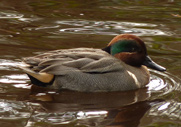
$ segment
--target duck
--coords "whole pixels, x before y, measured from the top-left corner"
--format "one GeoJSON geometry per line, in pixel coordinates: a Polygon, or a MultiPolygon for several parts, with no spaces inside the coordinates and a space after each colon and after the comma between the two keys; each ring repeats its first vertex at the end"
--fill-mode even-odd
{"type": "Polygon", "coordinates": [[[150,73],[148,69],[149,68],[162,72],[167,70],[161,66],[156,63],[148,56],[146,46],[145,44],[138,36],[130,34],[121,34],[116,36],[110,41],[106,47],[102,49],[90,48],[83,48],[63,49],[55,50],[46,52],[35,56],[23,58],[22,63],[21,69],[26,73],[31,81],[31,84],[35,85],[49,89],[60,90],[68,90],[82,92],[101,92],[122,91],[126,91],[133,90],[146,87],[150,80],[150,73]]]}

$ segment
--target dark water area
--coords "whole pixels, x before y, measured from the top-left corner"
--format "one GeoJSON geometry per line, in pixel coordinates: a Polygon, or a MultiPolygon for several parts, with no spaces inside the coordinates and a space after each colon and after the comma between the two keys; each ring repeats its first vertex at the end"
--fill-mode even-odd
{"type": "Polygon", "coordinates": [[[179,0],[93,0],[89,1],[77,0],[42,0],[38,1],[34,0],[1,0],[0,5],[0,98],[0,126],[7,127],[11,126],[16,127],[86,127],[90,126],[105,127],[181,127],[181,122],[181,58],[181,1],[179,0]],[[103,48],[115,36],[124,33],[128,33],[136,35],[140,37],[145,41],[149,54],[154,61],[167,68],[167,72],[159,72],[151,70],[151,80],[147,87],[139,90],[123,92],[95,93],[84,93],[68,91],[57,92],[39,88],[34,86],[28,85],[30,83],[28,78],[17,66],[22,58],[42,53],[50,50],[83,47],[103,48]]]}

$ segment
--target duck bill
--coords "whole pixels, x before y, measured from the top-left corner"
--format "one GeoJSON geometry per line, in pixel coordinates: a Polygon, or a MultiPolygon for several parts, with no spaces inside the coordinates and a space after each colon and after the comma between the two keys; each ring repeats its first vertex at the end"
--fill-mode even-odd
{"type": "Polygon", "coordinates": [[[153,61],[152,60],[149,56],[146,56],[144,63],[143,61],[143,65],[144,65],[152,69],[157,70],[162,72],[167,70],[166,69],[166,68],[163,67],[157,64],[153,61]]]}

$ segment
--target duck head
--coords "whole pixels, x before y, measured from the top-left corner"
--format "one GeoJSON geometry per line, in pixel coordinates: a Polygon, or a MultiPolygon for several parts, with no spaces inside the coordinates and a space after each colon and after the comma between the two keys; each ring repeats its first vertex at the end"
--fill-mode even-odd
{"type": "Polygon", "coordinates": [[[152,69],[154,69],[160,71],[165,71],[167,70],[163,67],[157,64],[153,61],[151,59],[147,54],[147,50],[145,45],[143,41],[138,37],[133,35],[127,34],[122,34],[113,38],[106,48],[102,49],[112,55],[121,60],[127,64],[131,65],[132,66],[139,67],[142,65],[144,65],[152,69]]]}

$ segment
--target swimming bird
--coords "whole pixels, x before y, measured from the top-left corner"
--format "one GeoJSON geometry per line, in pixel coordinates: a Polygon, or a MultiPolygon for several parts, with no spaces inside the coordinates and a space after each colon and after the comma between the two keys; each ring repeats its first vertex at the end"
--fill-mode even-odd
{"type": "Polygon", "coordinates": [[[150,75],[147,67],[160,71],[166,71],[166,69],[152,61],[150,57],[148,56],[146,47],[144,42],[138,37],[134,35],[128,34],[120,34],[113,38],[107,46],[103,49],[85,48],[62,49],[46,52],[42,54],[36,56],[24,58],[23,61],[24,67],[21,67],[29,77],[32,84],[48,88],[59,90],[67,89],[70,90],[84,92],[98,92],[121,91],[125,91],[132,90],[144,87],[149,83],[150,75]]]}

